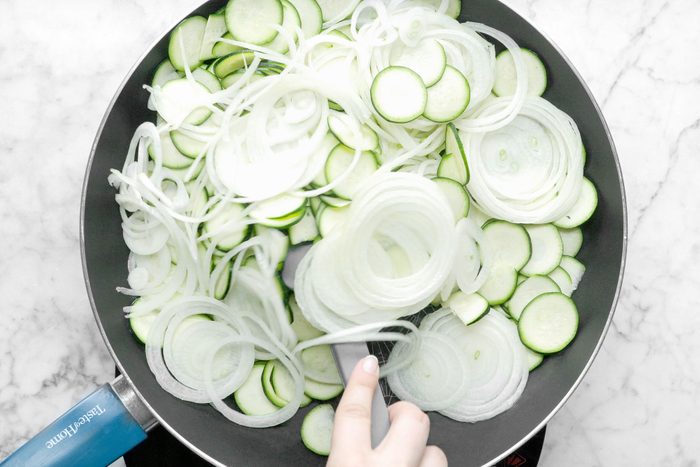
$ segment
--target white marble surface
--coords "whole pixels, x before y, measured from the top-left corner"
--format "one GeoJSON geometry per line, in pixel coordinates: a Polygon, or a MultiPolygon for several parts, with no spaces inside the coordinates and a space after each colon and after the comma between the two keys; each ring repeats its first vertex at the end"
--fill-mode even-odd
{"type": "MultiPolygon", "coordinates": [[[[700,458],[700,426],[694,421],[700,411],[700,343],[695,334],[700,325],[699,300],[696,290],[700,275],[700,196],[697,191],[700,168],[700,58],[698,54],[700,2],[694,0],[506,0],[558,43],[584,75],[602,106],[617,143],[627,184],[630,213],[630,251],[622,300],[604,348],[581,387],[549,426],[542,466],[697,465],[700,458]]],[[[126,71],[164,27],[186,13],[199,0],[73,0],[32,2],[4,0],[0,3],[0,221],[2,275],[0,285],[0,459],[99,384],[109,380],[114,368],[97,332],[83,286],[78,243],[78,219],[80,184],[92,141],[105,108],[126,71]]]]}

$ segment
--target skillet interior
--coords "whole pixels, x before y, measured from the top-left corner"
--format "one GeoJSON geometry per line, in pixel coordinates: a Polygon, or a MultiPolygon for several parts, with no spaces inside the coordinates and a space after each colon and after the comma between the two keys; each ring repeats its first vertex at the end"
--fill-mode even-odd
{"type": "MultiPolygon", "coordinates": [[[[431,442],[443,448],[451,462],[469,466],[487,464],[500,458],[530,437],[556,411],[579,381],[596,352],[614,308],[624,262],[626,218],[621,177],[614,147],[598,109],[578,76],[554,46],[527,22],[503,4],[493,0],[470,0],[465,6],[462,20],[483,22],[506,32],[522,46],[536,50],[548,67],[550,82],[546,97],[573,117],[578,124],[588,151],[587,175],[597,184],[601,201],[594,219],[584,228],[585,242],[580,258],[589,269],[575,297],[581,314],[580,332],[574,343],[563,354],[548,359],[542,367],[532,374],[524,395],[513,409],[491,420],[474,425],[462,424],[432,413],[431,442]]],[[[300,442],[299,429],[305,410],[282,426],[261,431],[243,428],[230,422],[209,407],[180,401],[161,390],[147,366],[143,347],[133,337],[121,311],[129,299],[116,293],[115,286],[126,284],[128,251],[123,242],[114,192],[107,182],[110,167],[120,168],[134,130],[141,122],[155,118],[146,108],[147,94],[141,86],[149,82],[156,66],[167,54],[167,39],[161,39],[131,73],[114,101],[96,141],[86,179],[82,213],[83,259],[88,291],[105,339],[119,367],[166,428],[205,458],[229,465],[236,463],[248,465],[323,465],[326,460],[309,453],[300,442]]],[[[218,0],[201,5],[193,14],[209,14],[226,3],[218,0]]]]}

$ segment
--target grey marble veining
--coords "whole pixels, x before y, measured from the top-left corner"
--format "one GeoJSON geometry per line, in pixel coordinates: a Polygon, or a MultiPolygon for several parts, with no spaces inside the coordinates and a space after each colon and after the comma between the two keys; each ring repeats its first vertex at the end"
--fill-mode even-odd
{"type": "MultiPolygon", "coordinates": [[[[700,27],[700,3],[695,0],[505,0],[508,4],[530,19],[562,48],[586,79],[603,108],[617,144],[626,180],[630,213],[630,251],[622,299],[607,341],[583,384],[549,426],[542,466],[698,465],[700,430],[694,419],[700,411],[700,340],[695,337],[700,326],[698,285],[700,274],[700,196],[697,191],[700,172],[700,27]]],[[[0,224],[2,278],[0,292],[0,458],[6,455],[88,392],[111,378],[113,367],[93,321],[82,280],[78,240],[79,195],[85,163],[102,114],[126,71],[162,30],[199,2],[195,0],[65,0],[61,2],[3,0],[0,8],[0,224]]]]}

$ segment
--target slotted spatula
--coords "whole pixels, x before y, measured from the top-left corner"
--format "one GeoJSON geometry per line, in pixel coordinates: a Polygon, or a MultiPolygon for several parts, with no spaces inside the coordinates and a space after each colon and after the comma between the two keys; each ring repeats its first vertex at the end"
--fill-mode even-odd
{"type": "MultiPolygon", "coordinates": [[[[339,371],[346,385],[354,368],[358,362],[370,354],[366,342],[339,344],[332,345],[333,354],[339,371]]],[[[372,446],[376,447],[383,439],[388,431],[390,425],[387,407],[380,387],[378,384],[373,397],[371,415],[371,432],[372,446]]],[[[310,248],[310,244],[291,248],[282,271],[282,278],[288,287],[293,288],[295,275],[298,265],[310,248]]]]}

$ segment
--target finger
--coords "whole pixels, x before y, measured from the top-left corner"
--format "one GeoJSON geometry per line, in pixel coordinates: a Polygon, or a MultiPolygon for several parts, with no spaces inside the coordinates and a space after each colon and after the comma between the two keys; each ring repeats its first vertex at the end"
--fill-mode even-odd
{"type": "Polygon", "coordinates": [[[371,407],[373,394],[378,383],[378,362],[375,356],[371,355],[358,362],[347,384],[343,395],[336,411],[332,440],[332,451],[351,451],[355,454],[358,450],[367,451],[371,450],[371,407]]]}
{"type": "Polygon", "coordinates": [[[420,462],[419,467],[447,467],[448,463],[447,459],[443,451],[439,447],[435,446],[429,446],[425,449],[422,460],[420,462]]]}
{"type": "Polygon", "coordinates": [[[389,414],[391,425],[387,435],[380,445],[378,449],[391,452],[396,461],[396,465],[418,465],[424,454],[430,428],[430,422],[428,416],[413,404],[406,402],[399,402],[389,407],[389,414]]]}

